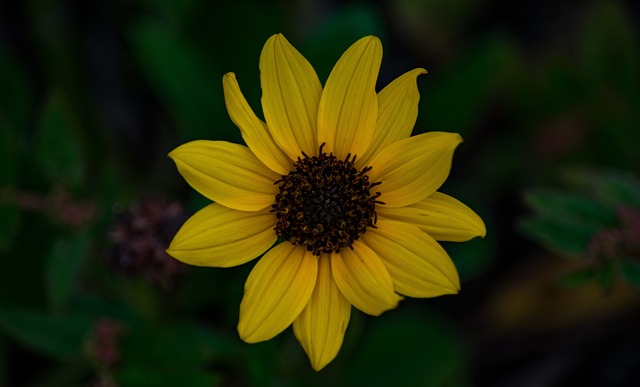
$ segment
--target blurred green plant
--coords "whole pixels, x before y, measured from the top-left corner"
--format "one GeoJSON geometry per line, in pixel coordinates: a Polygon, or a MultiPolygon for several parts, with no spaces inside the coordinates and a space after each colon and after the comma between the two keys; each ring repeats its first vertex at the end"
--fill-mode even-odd
{"type": "Polygon", "coordinates": [[[527,190],[524,194],[524,200],[533,213],[520,220],[519,227],[522,232],[549,249],[580,260],[581,268],[570,273],[560,281],[569,286],[580,286],[592,280],[597,282],[605,291],[610,291],[618,279],[640,289],[640,181],[630,173],[614,170],[599,170],[584,168],[567,169],[562,177],[567,186],[566,190],[527,190]]]}
{"type": "Polygon", "coordinates": [[[215,66],[201,51],[202,48],[194,44],[164,23],[152,20],[138,22],[129,30],[129,36],[136,59],[157,95],[171,113],[185,140],[209,138],[213,132],[212,123],[224,118],[221,81],[216,75],[215,66]]]}

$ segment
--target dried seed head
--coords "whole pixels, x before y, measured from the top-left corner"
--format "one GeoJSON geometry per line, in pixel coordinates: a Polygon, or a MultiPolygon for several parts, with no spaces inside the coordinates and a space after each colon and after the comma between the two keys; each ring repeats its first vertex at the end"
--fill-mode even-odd
{"type": "Polygon", "coordinates": [[[142,199],[132,204],[130,208],[119,213],[109,233],[112,244],[107,254],[107,259],[111,267],[116,271],[131,277],[142,276],[151,282],[160,284],[166,289],[170,288],[175,277],[184,271],[186,266],[180,262],[170,257],[165,251],[176,232],[187,217],[182,204],[177,202],[171,202],[162,196],[142,199]]]}

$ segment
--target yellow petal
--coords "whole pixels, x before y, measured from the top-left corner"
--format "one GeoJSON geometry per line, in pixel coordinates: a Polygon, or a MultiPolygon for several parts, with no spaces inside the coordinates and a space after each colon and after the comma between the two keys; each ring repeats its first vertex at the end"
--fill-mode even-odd
{"type": "Polygon", "coordinates": [[[381,218],[402,221],[416,226],[436,240],[443,241],[463,242],[478,236],[485,237],[486,229],[483,221],[472,209],[451,196],[436,191],[432,195],[421,201],[408,206],[393,208],[382,205],[376,207],[377,215],[381,218]]]}
{"type": "Polygon", "coordinates": [[[299,246],[295,246],[287,242],[283,242],[270,250],[260,259],[251,272],[245,284],[244,294],[240,307],[240,315],[238,329],[241,339],[247,342],[254,343],[270,339],[284,330],[295,320],[307,304],[314,289],[317,275],[318,258],[299,246]]]}
{"type": "Polygon", "coordinates": [[[385,203],[390,207],[397,207],[409,205],[424,199],[437,190],[444,182],[448,176],[451,167],[453,152],[462,139],[458,133],[430,132],[398,141],[381,150],[371,161],[370,165],[372,169],[368,174],[371,181],[383,183],[377,188],[382,194],[379,200],[385,203]]]}
{"type": "Polygon", "coordinates": [[[191,186],[204,196],[227,207],[248,211],[256,211],[266,208],[274,203],[278,189],[274,182],[282,177],[267,167],[245,146],[221,141],[211,141],[199,140],[184,144],[173,150],[169,155],[175,162],[180,173],[191,186]]]}
{"type": "Polygon", "coordinates": [[[433,297],[445,294],[457,293],[460,288],[459,278],[455,267],[448,255],[440,245],[428,235],[412,225],[401,222],[379,219],[377,223],[377,228],[371,228],[360,237],[380,258],[384,263],[392,278],[395,289],[398,293],[412,297],[433,297]]]}
{"type": "Polygon", "coordinates": [[[223,76],[223,85],[225,102],[230,118],[239,129],[246,144],[252,151],[263,163],[274,171],[281,175],[286,175],[291,170],[292,162],[274,141],[265,123],[260,120],[255,114],[244,97],[240,89],[234,73],[228,73],[223,76]]]}
{"type": "Polygon", "coordinates": [[[294,334],[304,349],[308,356],[312,366],[316,371],[320,370],[335,358],[340,349],[350,317],[351,305],[342,294],[334,281],[331,271],[331,261],[328,255],[323,255],[318,262],[318,274],[314,291],[307,305],[293,324],[294,334]]]}
{"type": "Polygon", "coordinates": [[[394,292],[392,280],[387,269],[375,252],[361,242],[357,241],[352,245],[353,249],[342,249],[340,253],[332,254],[331,259],[332,272],[336,283],[344,296],[355,307],[368,314],[377,316],[385,311],[395,308],[400,298],[394,292]]]}
{"type": "Polygon", "coordinates": [[[276,143],[294,160],[302,156],[302,151],[309,155],[316,154],[318,150],[316,130],[318,107],[322,90],[321,84],[313,68],[305,58],[286,40],[282,34],[275,34],[265,44],[260,59],[261,82],[263,94],[262,99],[262,104],[267,124],[276,143]]]}
{"type": "Polygon", "coordinates": [[[382,56],[382,47],[379,39],[373,36],[369,36],[359,40],[350,47],[338,61],[330,74],[321,97],[318,115],[318,139],[320,144],[325,143],[325,151],[334,153],[339,159],[344,159],[348,154],[361,156],[369,146],[375,128],[378,111],[378,102],[375,87],[382,56]]]}
{"type": "Polygon", "coordinates": [[[174,237],[167,251],[173,257],[187,264],[202,266],[228,267],[240,265],[262,254],[276,241],[277,237],[273,229],[277,220],[275,216],[267,210],[257,212],[233,210],[216,203],[213,203],[199,211],[186,221],[174,237]]]}
{"type": "Polygon", "coordinates": [[[419,75],[426,74],[426,70],[418,68],[404,74],[393,81],[378,93],[378,115],[377,122],[371,143],[366,152],[357,162],[358,167],[364,167],[378,151],[395,142],[410,136],[416,121],[418,114],[418,105],[420,97],[416,80],[419,75]]]}

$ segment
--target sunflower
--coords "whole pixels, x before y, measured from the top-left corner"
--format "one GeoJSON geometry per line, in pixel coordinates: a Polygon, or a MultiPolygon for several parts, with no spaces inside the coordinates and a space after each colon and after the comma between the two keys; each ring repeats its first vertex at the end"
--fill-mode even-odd
{"type": "Polygon", "coordinates": [[[238,266],[261,256],[246,281],[239,314],[238,333],[246,343],[267,341],[290,326],[317,371],[334,359],[342,345],[352,306],[374,317],[397,306],[402,297],[432,297],[459,292],[460,284],[455,265],[437,241],[463,241],[486,234],[483,222],[470,208],[453,198],[437,191],[449,174],[454,150],[462,140],[457,133],[431,132],[410,137],[417,116],[419,96],[416,79],[427,71],[420,68],[404,73],[377,94],[375,88],[382,56],[380,39],[370,36],[358,40],[339,58],[323,88],[312,66],[280,33],[267,40],[259,59],[264,121],[257,117],[242,94],[233,72],[223,76],[225,102],[231,119],[239,129],[247,146],[221,141],[198,140],[181,145],[169,154],[189,185],[214,202],[191,216],[177,233],[167,251],[178,260],[191,265],[222,267],[238,266]]]}

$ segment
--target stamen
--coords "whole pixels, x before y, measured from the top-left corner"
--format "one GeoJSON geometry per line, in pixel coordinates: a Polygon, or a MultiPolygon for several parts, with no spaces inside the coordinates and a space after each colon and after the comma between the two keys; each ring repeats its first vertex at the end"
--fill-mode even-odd
{"type": "Polygon", "coordinates": [[[370,189],[381,182],[370,183],[367,173],[372,169],[368,166],[358,171],[355,166],[356,155],[348,154],[344,160],[339,160],[331,153],[327,154],[323,150],[325,143],[319,146],[319,155],[310,157],[305,153],[294,162],[293,169],[289,174],[276,181],[279,190],[271,211],[275,213],[278,220],[275,229],[276,233],[279,237],[297,245],[301,245],[316,255],[326,253],[339,252],[342,248],[349,247],[370,227],[376,228],[377,217],[375,206],[383,203],[377,200],[381,192],[370,193],[370,189]]]}

